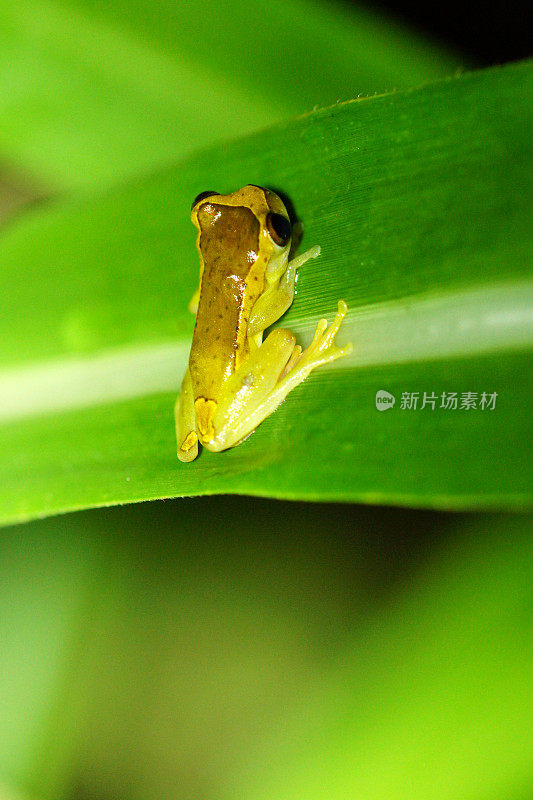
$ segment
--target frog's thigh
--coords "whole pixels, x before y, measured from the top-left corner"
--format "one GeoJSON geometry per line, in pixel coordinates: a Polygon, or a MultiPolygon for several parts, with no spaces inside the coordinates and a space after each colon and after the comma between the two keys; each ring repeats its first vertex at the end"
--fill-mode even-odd
{"type": "Polygon", "coordinates": [[[175,416],[177,447],[177,454],[179,459],[184,462],[189,462],[196,458],[198,451],[198,439],[195,429],[196,422],[195,415],[193,391],[190,371],[188,368],[183,379],[180,394],[177,399],[175,406],[175,416]]]}
{"type": "Polygon", "coordinates": [[[219,399],[216,411],[212,421],[215,432],[214,439],[210,442],[201,441],[208,449],[216,451],[225,449],[234,445],[252,430],[254,426],[245,434],[241,433],[242,423],[269,395],[280,378],[295,349],[295,335],[284,329],[275,329],[267,338],[258,349],[252,352],[225,384],[224,397],[219,399]]]}

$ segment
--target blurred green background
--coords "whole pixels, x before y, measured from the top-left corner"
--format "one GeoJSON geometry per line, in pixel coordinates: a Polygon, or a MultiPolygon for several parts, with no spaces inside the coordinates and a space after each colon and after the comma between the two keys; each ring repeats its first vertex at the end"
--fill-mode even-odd
{"type": "Polygon", "coordinates": [[[462,515],[221,497],[155,503],[76,514],[5,530],[0,545],[1,660],[0,709],[0,762],[5,783],[23,789],[22,797],[123,799],[300,798],[438,800],[528,800],[532,785],[532,644],[531,629],[533,545],[531,521],[516,515],[462,515]]]}
{"type": "MultiPolygon", "coordinates": [[[[533,794],[533,533],[530,516],[518,514],[457,514],[345,504],[293,503],[225,496],[178,500],[80,512],[2,529],[0,537],[0,800],[496,800],[529,800],[533,794]]],[[[0,240],[24,215],[39,220],[187,159],[193,165],[198,151],[342,100],[420,86],[476,65],[524,55],[520,48],[501,47],[506,27],[489,31],[501,49],[479,46],[479,27],[466,24],[465,9],[456,4],[457,30],[475,29],[478,41],[450,36],[454,7],[441,9],[448,26],[420,14],[409,24],[409,8],[395,7],[395,18],[382,7],[297,0],[203,4],[165,0],[20,0],[16,4],[2,0],[0,12],[0,240]]],[[[20,325],[32,324],[20,308],[20,325]]]]}

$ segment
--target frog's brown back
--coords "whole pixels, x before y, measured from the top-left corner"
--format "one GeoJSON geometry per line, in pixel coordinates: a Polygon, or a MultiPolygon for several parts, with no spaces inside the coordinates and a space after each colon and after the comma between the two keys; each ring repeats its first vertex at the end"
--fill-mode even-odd
{"type": "Polygon", "coordinates": [[[189,361],[194,397],[202,397],[217,401],[220,389],[247,352],[247,324],[253,304],[263,289],[265,265],[259,257],[260,223],[251,210],[243,206],[229,207],[206,202],[197,213],[200,226],[199,246],[203,262],[203,268],[196,321],[189,361]]]}

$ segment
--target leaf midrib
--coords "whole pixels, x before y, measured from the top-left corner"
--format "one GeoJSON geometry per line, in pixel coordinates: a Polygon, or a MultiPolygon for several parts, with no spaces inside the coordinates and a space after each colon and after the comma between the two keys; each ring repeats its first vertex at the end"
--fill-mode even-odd
{"type": "MultiPolygon", "coordinates": [[[[393,301],[350,310],[338,339],[340,343],[354,341],[354,354],[332,364],[330,368],[356,370],[364,367],[462,357],[485,353],[524,349],[533,345],[533,281],[480,287],[442,295],[412,296],[393,301]]],[[[189,340],[145,346],[139,345],[109,350],[84,358],[64,358],[0,372],[0,422],[64,412],[162,392],[177,391],[188,358],[189,340]]],[[[304,345],[308,345],[318,319],[306,317],[289,324],[304,345]]]]}

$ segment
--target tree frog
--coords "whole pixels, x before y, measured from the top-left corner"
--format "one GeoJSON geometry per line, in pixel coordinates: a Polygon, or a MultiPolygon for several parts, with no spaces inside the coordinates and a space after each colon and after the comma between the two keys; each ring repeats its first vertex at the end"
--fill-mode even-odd
{"type": "Polygon", "coordinates": [[[304,380],[314,368],[350,353],[353,346],[336,347],[335,337],[347,312],[346,302],[339,300],[337,313],[330,327],[325,319],[319,321],[312,343],[304,352],[295,342],[294,333],[282,328],[274,329],[263,342],[264,331],[282,316],[292,303],[297,268],[321,253],[318,246],[289,261],[292,231],[288,213],[282,200],[272,191],[252,184],[224,196],[212,191],[200,193],[192,205],[191,218],[197,229],[197,246],[200,262],[199,287],[189,306],[196,319],[188,366],[175,408],[178,459],[184,462],[192,461],[198,455],[198,442],[213,453],[238,445],[280,405],[289,392],[304,380]]]}

